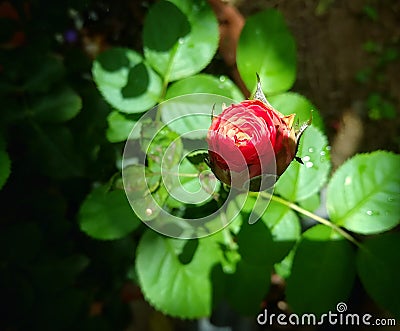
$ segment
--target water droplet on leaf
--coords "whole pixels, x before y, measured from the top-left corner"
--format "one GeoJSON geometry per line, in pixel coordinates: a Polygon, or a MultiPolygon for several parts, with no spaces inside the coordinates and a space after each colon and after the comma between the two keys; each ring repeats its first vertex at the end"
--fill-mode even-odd
{"type": "Polygon", "coordinates": [[[313,162],[306,162],[305,165],[308,169],[309,168],[313,167],[314,163],[313,165],[313,162]]]}

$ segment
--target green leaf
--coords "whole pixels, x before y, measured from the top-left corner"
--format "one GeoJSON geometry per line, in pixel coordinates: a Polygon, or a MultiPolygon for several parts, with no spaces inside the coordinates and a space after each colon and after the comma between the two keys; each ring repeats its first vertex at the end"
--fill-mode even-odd
{"type": "MultiPolygon", "coordinates": [[[[269,291],[272,266],[270,263],[266,265],[254,265],[242,260],[238,262],[235,273],[228,276],[226,281],[227,291],[226,295],[229,303],[236,311],[243,315],[254,316],[259,310],[263,300],[269,291]]],[[[261,224],[260,222],[254,224],[261,224]]]]}
{"type": "Polygon", "coordinates": [[[319,130],[311,125],[304,133],[301,138],[300,144],[298,149],[297,156],[301,158],[304,164],[301,164],[294,160],[278,180],[276,184],[275,192],[287,199],[291,201],[300,201],[308,198],[319,191],[326,181],[330,170],[329,153],[327,146],[327,139],[319,130]]]}
{"type": "Polygon", "coordinates": [[[168,88],[165,99],[170,99],[174,97],[183,95],[187,94],[198,93],[207,93],[221,95],[239,102],[244,99],[243,95],[235,84],[228,78],[224,76],[216,77],[211,75],[205,74],[199,74],[178,81],[174,83],[168,88]]]}
{"type": "Polygon", "coordinates": [[[281,277],[285,279],[289,278],[291,271],[294,257],[296,249],[296,245],[288,254],[284,259],[279,262],[274,264],[274,268],[276,273],[281,277]]]}
{"type": "Polygon", "coordinates": [[[68,86],[64,86],[60,88],[52,91],[47,94],[38,98],[34,101],[31,109],[30,110],[35,118],[39,121],[44,122],[57,123],[67,121],[75,117],[81,109],[82,103],[80,96],[72,89],[68,86]]]}
{"type": "Polygon", "coordinates": [[[261,219],[269,228],[271,232],[273,240],[273,261],[276,262],[280,261],[286,256],[293,247],[293,246],[300,237],[301,232],[301,228],[299,220],[296,214],[289,208],[283,205],[273,201],[272,200],[269,204],[267,209],[261,219]]]}
{"type": "Polygon", "coordinates": [[[242,260],[249,264],[254,265],[265,265],[271,263],[271,252],[273,248],[272,239],[271,233],[268,227],[263,222],[259,222],[252,224],[248,224],[248,222],[243,222],[240,231],[237,236],[237,243],[239,246],[239,253],[241,256],[242,260]]]}
{"type": "Polygon", "coordinates": [[[93,238],[104,240],[110,240],[122,238],[128,234],[140,225],[140,221],[131,209],[127,199],[123,190],[116,190],[107,192],[105,187],[102,186],[95,189],[87,196],[80,209],[79,218],[80,229],[93,238]]]}
{"type": "Polygon", "coordinates": [[[77,153],[76,146],[76,142],[70,129],[64,126],[56,125],[52,125],[49,127],[44,127],[34,124],[35,133],[29,141],[30,147],[31,158],[45,175],[48,176],[59,179],[82,176],[84,172],[83,161],[82,157],[77,153]]]}
{"type": "Polygon", "coordinates": [[[137,249],[136,264],[136,268],[140,286],[146,299],[158,310],[166,314],[183,318],[197,318],[211,315],[212,294],[211,289],[210,273],[214,264],[216,264],[220,258],[220,252],[214,236],[205,238],[199,239],[197,248],[190,262],[186,264],[182,264],[179,259],[181,253],[187,240],[172,239],[166,238],[152,231],[148,230],[141,239],[137,249]]]}
{"type": "Polygon", "coordinates": [[[287,281],[286,296],[289,305],[297,314],[308,313],[313,313],[319,315],[334,309],[337,303],[345,301],[348,297],[352,288],[355,275],[355,255],[350,243],[342,237],[337,234],[330,228],[323,225],[316,225],[304,233],[297,247],[294,258],[292,267],[291,274],[287,281]]]}
{"type": "Polygon", "coordinates": [[[312,115],[312,125],[324,132],[324,124],[322,119],[318,111],[312,103],[308,99],[301,95],[297,93],[291,92],[287,92],[268,97],[268,101],[270,102],[272,106],[285,115],[289,115],[295,113],[296,115],[294,122],[295,124],[297,121],[301,124],[308,121],[312,115]]]}
{"type": "MultiPolygon", "coordinates": [[[[109,114],[107,118],[108,126],[106,133],[107,140],[113,143],[125,141],[128,137],[136,123],[136,121],[127,117],[127,116],[117,111],[114,111],[109,114]]],[[[131,135],[129,139],[136,139],[140,137],[131,135]]]]}
{"type": "Polygon", "coordinates": [[[295,80],[296,74],[296,48],[294,39],[287,27],[281,13],[276,10],[269,9],[258,13],[248,18],[240,36],[237,51],[237,63],[239,72],[244,82],[249,90],[255,90],[256,84],[256,72],[260,76],[263,90],[267,95],[286,91],[291,88],[295,80]]]}
{"type": "MultiPolygon", "coordinates": [[[[207,135],[208,129],[211,123],[211,115],[214,108],[215,110],[214,114],[219,114],[222,110],[223,104],[230,105],[235,102],[231,99],[226,97],[213,94],[200,94],[189,94],[170,99],[164,102],[159,105],[159,110],[161,114],[162,121],[168,125],[173,131],[185,138],[192,139],[204,139],[207,135]]],[[[206,143],[203,147],[207,147],[206,143]]]]}
{"type": "Polygon", "coordinates": [[[0,189],[3,187],[7,180],[11,172],[11,161],[7,152],[5,148],[5,144],[4,140],[0,137],[0,189]]]}
{"type": "Polygon", "coordinates": [[[228,284],[227,296],[232,307],[242,314],[249,315],[258,312],[262,300],[269,290],[270,282],[270,276],[272,269],[272,261],[271,252],[273,248],[272,236],[267,226],[262,222],[258,222],[250,225],[248,222],[243,222],[240,231],[237,236],[238,251],[242,259],[237,264],[235,273],[229,276],[227,280],[228,284]]]}
{"type": "Polygon", "coordinates": [[[207,1],[203,0],[198,1],[190,0],[171,0],[170,2],[160,1],[153,6],[145,20],[143,33],[144,47],[144,52],[146,59],[151,66],[164,77],[164,81],[172,81],[184,78],[192,75],[202,70],[212,59],[217,49],[219,32],[216,18],[207,1]]]}
{"type": "Polygon", "coordinates": [[[101,53],[93,63],[92,71],[94,80],[101,93],[108,103],[119,110],[126,113],[139,113],[149,109],[157,103],[162,91],[162,85],[160,77],[145,63],[139,54],[131,50],[124,48],[112,48],[101,53]]]}
{"type": "Polygon", "coordinates": [[[301,201],[300,201],[299,205],[303,208],[309,211],[313,212],[317,210],[321,205],[320,192],[314,194],[306,199],[301,201]]]}
{"type": "Polygon", "coordinates": [[[134,164],[124,168],[122,173],[123,177],[124,187],[126,193],[130,204],[139,218],[144,221],[155,219],[159,214],[168,196],[168,192],[163,185],[160,184],[160,175],[152,173],[149,169],[141,165],[134,164]]]}
{"type": "Polygon", "coordinates": [[[184,37],[190,33],[191,27],[187,18],[183,12],[171,2],[165,1],[159,1],[153,6],[151,8],[145,20],[143,31],[143,39],[146,47],[152,51],[166,52],[172,49],[175,44],[178,43],[179,39],[184,37]]]}
{"type": "Polygon", "coordinates": [[[159,122],[148,122],[142,123],[141,132],[141,143],[142,149],[147,155],[148,168],[154,172],[159,172],[161,168],[164,169],[170,169],[180,161],[183,149],[183,145],[180,137],[167,126],[159,122]]]}
{"type": "Polygon", "coordinates": [[[400,290],[400,284],[398,280],[400,277],[400,237],[399,233],[390,233],[366,239],[362,247],[358,252],[357,259],[357,267],[358,273],[365,288],[369,295],[379,304],[390,311],[396,318],[400,319],[400,300],[399,296],[400,290]]]}
{"type": "Polygon", "coordinates": [[[361,154],[357,155],[345,163],[338,169],[329,182],[327,192],[327,207],[330,218],[335,223],[349,230],[357,233],[368,234],[377,233],[388,230],[399,224],[400,206],[400,175],[398,168],[400,161],[400,156],[389,152],[381,151],[377,151],[369,154],[361,154]]]}
{"type": "Polygon", "coordinates": [[[220,182],[213,176],[209,170],[200,174],[196,167],[185,158],[179,164],[172,167],[170,171],[165,173],[163,177],[163,180],[171,196],[178,201],[188,204],[194,204],[199,205],[209,201],[212,197],[212,192],[217,192],[220,186],[220,182]]]}
{"type": "Polygon", "coordinates": [[[23,87],[24,90],[31,92],[45,92],[49,90],[53,85],[63,77],[65,70],[61,59],[55,56],[51,55],[45,55],[47,56],[42,56],[36,61],[32,59],[35,62],[30,64],[29,71],[30,71],[26,81],[23,87]]]}

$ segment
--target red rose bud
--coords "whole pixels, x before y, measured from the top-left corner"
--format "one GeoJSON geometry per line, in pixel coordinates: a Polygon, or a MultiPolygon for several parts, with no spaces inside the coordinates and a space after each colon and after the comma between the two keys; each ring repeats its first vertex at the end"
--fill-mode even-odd
{"type": "Polygon", "coordinates": [[[213,119],[207,135],[210,168],[219,180],[239,190],[248,189],[252,191],[264,190],[272,186],[280,175],[284,172],[295,157],[299,137],[309,123],[303,125],[299,132],[295,132],[293,125],[295,114],[285,116],[273,108],[266,99],[261,89],[260,81],[258,80],[257,90],[253,100],[246,100],[238,104],[234,104],[224,109],[222,113],[213,119]]]}

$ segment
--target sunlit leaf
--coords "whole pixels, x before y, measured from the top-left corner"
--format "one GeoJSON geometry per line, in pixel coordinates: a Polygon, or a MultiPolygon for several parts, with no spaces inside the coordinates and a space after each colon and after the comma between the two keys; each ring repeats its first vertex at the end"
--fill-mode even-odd
{"type": "MultiPolygon", "coordinates": [[[[222,112],[223,105],[230,105],[235,102],[230,98],[213,94],[206,94],[200,93],[198,94],[189,94],[170,99],[164,102],[159,105],[159,110],[161,114],[162,121],[168,125],[171,129],[183,137],[190,139],[204,139],[211,124],[211,115],[214,108],[214,114],[216,115],[222,112]]],[[[203,145],[206,149],[206,144],[203,145]]]]}
{"type": "Polygon", "coordinates": [[[79,222],[81,230],[93,238],[105,240],[119,239],[125,236],[135,229],[140,223],[140,221],[131,209],[128,201],[123,190],[106,191],[106,188],[102,186],[93,190],[84,201],[80,209],[79,216],[79,222]]]}
{"type": "Polygon", "coordinates": [[[161,1],[155,4],[150,10],[148,15],[145,20],[143,37],[144,43],[144,52],[146,59],[151,66],[164,77],[165,81],[174,81],[194,74],[202,70],[212,59],[217,49],[218,43],[218,24],[216,18],[207,1],[203,0],[197,1],[189,0],[172,0],[170,1],[161,1]]]}
{"type": "Polygon", "coordinates": [[[210,237],[199,239],[197,248],[189,262],[184,264],[180,261],[180,256],[187,240],[172,239],[166,238],[150,230],[145,233],[141,239],[137,249],[136,266],[137,273],[141,288],[145,297],[156,309],[161,311],[166,314],[183,318],[197,318],[210,315],[212,307],[212,299],[210,273],[212,267],[220,258],[221,253],[217,244],[214,238],[210,237]]]}
{"type": "Polygon", "coordinates": [[[199,74],[178,81],[172,84],[168,89],[165,98],[168,99],[178,96],[187,94],[198,93],[207,93],[221,95],[239,102],[244,99],[244,97],[236,85],[228,78],[224,76],[216,77],[211,75],[205,74],[199,74]]]}
{"type": "MultiPolygon", "coordinates": [[[[116,111],[114,111],[109,114],[107,118],[108,126],[106,133],[107,139],[112,143],[125,141],[128,137],[136,123],[136,121],[127,117],[128,116],[116,111]]],[[[139,138],[139,136],[130,136],[130,139],[139,138]]]]}
{"type": "Polygon", "coordinates": [[[170,169],[180,161],[183,149],[183,144],[178,134],[174,132],[167,126],[159,122],[148,122],[142,123],[141,132],[141,145],[144,152],[146,153],[147,157],[148,166],[151,171],[159,171],[162,169],[170,169]]]}
{"type": "Polygon", "coordinates": [[[312,126],[306,129],[302,136],[299,147],[296,155],[301,158],[304,164],[301,164],[294,159],[289,167],[282,175],[277,182],[275,192],[287,199],[291,201],[300,201],[308,198],[319,191],[326,181],[330,170],[330,159],[329,150],[327,147],[327,138],[315,127],[312,126]]]}
{"type": "Polygon", "coordinates": [[[139,54],[129,49],[115,47],[105,51],[99,55],[93,64],[92,71],[94,80],[99,90],[108,103],[120,111],[128,113],[138,113],[147,110],[156,104],[162,92],[162,86],[160,77],[145,63],[139,54]]]}
{"type": "Polygon", "coordinates": [[[218,191],[220,183],[210,171],[200,173],[196,167],[185,158],[180,163],[171,168],[171,170],[164,173],[163,179],[172,197],[177,200],[189,204],[195,204],[199,205],[208,201],[213,197],[212,193],[218,191]]]}
{"type": "Polygon", "coordinates": [[[292,210],[285,206],[272,201],[269,204],[267,209],[261,219],[269,228],[271,232],[273,240],[273,245],[272,249],[274,262],[277,262],[283,259],[289,252],[300,237],[301,232],[301,228],[299,220],[296,214],[292,210]]]}
{"type": "Polygon", "coordinates": [[[290,89],[295,81],[296,73],[296,48],[294,39],[287,27],[281,13],[276,10],[269,9],[256,14],[247,18],[246,23],[241,33],[237,50],[237,63],[239,72],[244,82],[249,90],[254,91],[256,86],[256,72],[260,76],[263,90],[267,95],[285,91],[290,89]]]}
{"type": "Polygon", "coordinates": [[[285,279],[286,279],[290,276],[295,252],[296,248],[296,246],[295,246],[284,259],[279,262],[274,264],[274,269],[276,273],[277,274],[281,277],[285,279]]]}
{"type": "Polygon", "coordinates": [[[268,97],[267,98],[271,105],[283,114],[288,115],[295,113],[296,115],[294,122],[301,124],[306,122],[312,117],[312,125],[323,131],[324,127],[323,121],[318,111],[312,103],[308,99],[301,95],[297,93],[291,92],[286,92],[268,97]]]}
{"type": "Polygon", "coordinates": [[[329,215],[332,221],[342,226],[351,231],[364,234],[378,233],[392,228],[399,224],[400,206],[400,172],[397,170],[400,163],[400,156],[395,154],[383,151],[377,151],[370,154],[359,154],[349,160],[339,168],[333,176],[328,185],[327,196],[327,207],[329,215]]]}

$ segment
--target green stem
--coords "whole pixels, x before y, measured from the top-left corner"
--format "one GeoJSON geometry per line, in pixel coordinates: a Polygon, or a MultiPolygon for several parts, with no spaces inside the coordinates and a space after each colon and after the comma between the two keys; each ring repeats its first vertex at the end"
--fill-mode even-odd
{"type": "Polygon", "coordinates": [[[335,231],[354,244],[359,247],[362,245],[353,237],[351,235],[335,224],[301,207],[293,203],[281,198],[266,192],[259,193],[264,197],[272,200],[288,207],[314,220],[331,228],[335,231]]]}
{"type": "MultiPolygon", "coordinates": [[[[165,96],[169,81],[170,74],[172,69],[173,61],[179,47],[179,43],[177,42],[174,46],[171,52],[171,55],[168,62],[162,85],[162,92],[160,97],[158,103],[159,104],[164,101],[165,96]]],[[[156,117],[155,121],[160,121],[161,119],[161,112],[159,107],[157,110],[156,117]]]]}
{"type": "Polygon", "coordinates": [[[164,170],[161,172],[157,172],[147,173],[146,176],[147,177],[157,176],[166,174],[180,177],[184,177],[195,178],[199,177],[199,174],[197,173],[182,173],[172,172],[164,170]]]}

